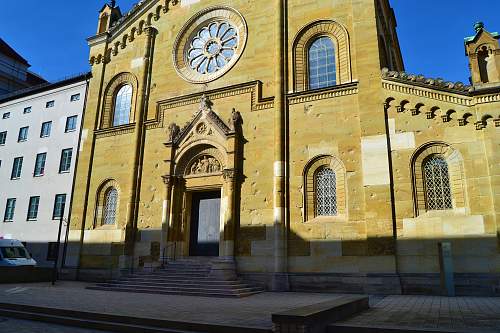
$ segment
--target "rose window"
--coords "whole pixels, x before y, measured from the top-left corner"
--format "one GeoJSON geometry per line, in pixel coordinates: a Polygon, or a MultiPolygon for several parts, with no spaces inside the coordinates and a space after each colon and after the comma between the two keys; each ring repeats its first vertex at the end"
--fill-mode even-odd
{"type": "Polygon", "coordinates": [[[202,28],[199,32],[193,39],[191,43],[191,47],[188,52],[189,67],[201,74],[213,73],[225,67],[231,60],[235,54],[238,43],[238,35],[236,29],[226,22],[214,22],[209,25],[202,28]]]}
{"type": "Polygon", "coordinates": [[[247,25],[242,15],[232,8],[226,6],[208,7],[192,17],[181,30],[175,41],[173,54],[174,66],[178,74],[186,80],[193,83],[203,83],[210,82],[222,76],[233,67],[241,56],[247,42],[247,25]]]}

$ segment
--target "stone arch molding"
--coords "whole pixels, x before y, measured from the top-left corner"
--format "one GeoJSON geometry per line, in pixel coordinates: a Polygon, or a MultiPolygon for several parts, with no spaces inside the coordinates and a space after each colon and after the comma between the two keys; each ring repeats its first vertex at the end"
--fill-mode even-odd
{"type": "Polygon", "coordinates": [[[336,176],[336,193],[337,215],[329,218],[346,218],[347,214],[347,209],[346,194],[347,190],[346,181],[346,170],[344,165],[341,160],[334,156],[328,155],[320,155],[310,160],[305,167],[303,172],[304,182],[304,222],[308,222],[316,218],[315,213],[316,194],[315,179],[317,172],[324,167],[328,167],[334,171],[336,176]]]}
{"type": "Polygon", "coordinates": [[[424,180],[422,166],[425,160],[432,155],[440,155],[445,159],[448,165],[449,178],[451,190],[453,211],[458,212],[465,213],[467,208],[467,204],[465,188],[465,177],[464,173],[463,160],[460,152],[444,142],[430,142],[419,147],[413,155],[411,159],[411,170],[413,185],[414,202],[415,212],[417,216],[427,213],[426,204],[426,198],[424,180]]]}
{"type": "Polygon", "coordinates": [[[132,86],[132,98],[130,120],[131,123],[135,121],[136,106],[138,87],[138,81],[137,77],[133,74],[129,72],[125,72],[117,75],[110,81],[106,88],[103,99],[103,105],[101,115],[101,119],[99,128],[102,129],[112,127],[115,99],[116,94],[121,87],[128,84],[132,86]]]}
{"type": "Polygon", "coordinates": [[[295,37],[293,47],[293,61],[294,85],[295,91],[304,91],[308,89],[308,57],[307,55],[309,47],[316,38],[323,36],[329,36],[335,45],[336,58],[337,80],[337,84],[344,84],[352,81],[350,47],[349,35],[347,29],[341,24],[332,20],[318,20],[303,27],[295,37]]]}
{"type": "Polygon", "coordinates": [[[192,120],[185,125],[182,129],[174,123],[169,125],[169,140],[165,145],[174,149],[174,160],[173,175],[180,177],[185,177],[216,174],[222,174],[223,170],[230,169],[235,169],[237,164],[236,160],[240,129],[241,117],[240,113],[233,109],[231,117],[226,124],[212,109],[212,103],[206,96],[202,96],[199,109],[194,116],[192,120]]]}
{"type": "Polygon", "coordinates": [[[105,201],[105,196],[108,191],[113,188],[117,189],[118,195],[118,199],[116,209],[116,224],[112,227],[118,227],[120,215],[120,200],[122,194],[118,182],[114,179],[106,179],[98,186],[96,194],[96,200],[94,213],[93,224],[93,228],[98,228],[104,226],[104,218],[103,213],[105,201]]]}

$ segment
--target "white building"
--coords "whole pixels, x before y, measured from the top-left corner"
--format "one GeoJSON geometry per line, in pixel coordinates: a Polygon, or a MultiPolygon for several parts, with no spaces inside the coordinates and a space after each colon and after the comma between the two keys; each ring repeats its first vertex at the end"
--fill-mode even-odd
{"type": "MultiPolygon", "coordinates": [[[[20,239],[26,246],[40,266],[52,265],[62,207],[64,203],[64,218],[67,218],[70,208],[75,168],[81,125],[85,104],[89,75],[85,74],[16,94],[0,100],[0,238],[20,239]]],[[[64,241],[65,227],[63,223],[61,245],[64,241]]]]}

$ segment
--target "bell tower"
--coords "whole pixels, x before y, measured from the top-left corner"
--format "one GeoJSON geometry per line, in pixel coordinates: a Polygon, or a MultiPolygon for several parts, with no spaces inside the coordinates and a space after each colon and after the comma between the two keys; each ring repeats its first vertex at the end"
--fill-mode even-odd
{"type": "Polygon", "coordinates": [[[122,17],[122,14],[120,8],[116,6],[116,0],[111,0],[110,2],[105,4],[102,8],[99,13],[99,21],[98,25],[97,34],[105,33],[113,24],[115,22],[122,17]]]}
{"type": "Polygon", "coordinates": [[[474,25],[474,27],[476,34],[465,39],[465,51],[469,59],[471,75],[471,83],[474,85],[481,85],[500,84],[500,47],[498,39],[500,38],[500,34],[496,32],[492,33],[488,32],[485,28],[484,23],[479,22],[474,25]]]}

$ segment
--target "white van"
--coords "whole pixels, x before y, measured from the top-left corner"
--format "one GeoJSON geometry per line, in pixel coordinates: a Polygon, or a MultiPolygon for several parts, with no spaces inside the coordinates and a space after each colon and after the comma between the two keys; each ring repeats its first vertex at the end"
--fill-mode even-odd
{"type": "Polygon", "coordinates": [[[36,266],[36,262],[31,256],[29,252],[19,240],[7,239],[0,239],[0,267],[30,266],[36,266]]]}

